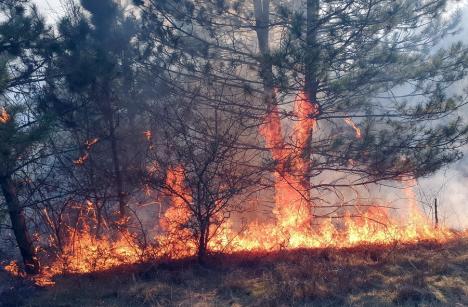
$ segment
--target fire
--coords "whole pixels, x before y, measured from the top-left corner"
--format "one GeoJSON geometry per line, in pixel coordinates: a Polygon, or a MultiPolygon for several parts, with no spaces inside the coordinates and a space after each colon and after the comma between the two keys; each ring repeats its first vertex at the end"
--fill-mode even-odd
{"type": "Polygon", "coordinates": [[[152,132],[149,130],[147,130],[143,132],[143,134],[144,138],[148,141],[151,141],[152,137],[152,132]]]}
{"type": "Polygon", "coordinates": [[[85,142],[86,150],[91,150],[91,149],[99,140],[98,138],[95,138],[88,140],[85,142]]]}
{"type": "MultiPolygon", "coordinates": [[[[65,273],[84,273],[102,271],[121,265],[137,263],[143,259],[144,251],[138,244],[135,238],[130,233],[121,234],[116,238],[112,238],[108,236],[99,237],[93,234],[87,224],[82,230],[74,231],[70,229],[67,235],[67,242],[63,247],[59,255],[50,257],[55,258],[50,264],[43,266],[41,274],[32,277],[32,279],[38,286],[45,286],[54,285],[53,277],[65,273]]],[[[26,275],[21,269],[16,261],[13,261],[3,268],[13,276],[20,277],[26,277],[26,275]]]]}
{"type": "Polygon", "coordinates": [[[78,166],[83,165],[87,161],[89,157],[89,153],[87,152],[85,153],[77,159],[72,161],[74,162],[73,163],[78,166]]]}
{"type": "MultiPolygon", "coordinates": [[[[290,214],[287,218],[276,213],[277,223],[262,225],[255,222],[237,239],[232,241],[232,251],[247,251],[305,248],[319,248],[326,247],[343,248],[357,246],[364,244],[392,244],[397,242],[402,243],[416,243],[423,240],[434,240],[443,242],[454,237],[454,233],[445,228],[437,229],[432,226],[428,218],[423,214],[419,208],[410,206],[407,218],[396,217],[387,208],[374,205],[352,214],[348,213],[344,216],[341,223],[335,223],[332,217],[320,221],[317,226],[313,226],[309,223],[294,225],[298,218],[298,212],[283,210],[282,214],[286,212],[290,214]],[[287,222],[291,222],[292,228],[288,228],[287,222]]],[[[279,205],[289,207],[287,203],[279,205]]],[[[412,198],[409,202],[416,202],[412,198]]],[[[308,216],[306,211],[303,215],[308,216]]]]}
{"type": "MultiPolygon", "coordinates": [[[[297,96],[294,111],[296,119],[291,135],[285,135],[278,107],[273,108],[260,128],[260,132],[273,157],[275,168],[273,175],[275,209],[273,210],[274,220],[266,222],[253,221],[241,232],[235,230],[232,219],[217,229],[209,229],[213,236],[208,246],[209,250],[222,252],[253,251],[268,251],[284,249],[333,247],[340,248],[369,244],[415,243],[422,240],[435,240],[443,242],[454,237],[454,233],[443,227],[434,228],[429,219],[419,208],[413,188],[415,180],[407,180],[404,189],[408,211],[405,218],[396,216],[389,208],[378,204],[365,205],[357,204],[353,210],[346,211],[340,219],[331,217],[320,219],[316,218],[312,210],[314,205],[310,199],[308,181],[304,176],[311,164],[311,154],[308,144],[311,136],[317,128],[317,123],[313,116],[317,113],[317,107],[302,94],[297,96]]],[[[86,218],[91,217],[91,223],[82,223],[80,227],[67,230],[65,243],[59,254],[51,264],[43,267],[43,273],[34,279],[38,285],[50,285],[54,276],[68,272],[82,273],[106,270],[121,265],[138,263],[144,260],[164,257],[179,258],[194,255],[197,249],[193,232],[190,228],[192,213],[190,208],[192,197],[184,183],[186,174],[182,165],[168,169],[165,184],[165,196],[170,205],[159,222],[162,232],[154,237],[154,245],[142,245],[128,229],[115,233],[108,231],[96,233],[97,220],[93,203],[89,201],[82,207],[86,218]]],[[[87,153],[75,163],[83,164],[88,157],[88,152],[98,140],[94,139],[85,143],[87,153]]],[[[13,262],[4,268],[17,277],[22,274],[17,263],[13,262]]],[[[357,137],[361,137],[361,131],[350,118],[344,121],[354,129],[357,137]]],[[[160,167],[153,163],[149,167],[148,172],[160,172],[160,167]]]]}
{"type": "MultiPolygon", "coordinates": [[[[362,244],[390,244],[395,242],[408,243],[414,243],[423,240],[435,240],[444,241],[453,237],[453,233],[446,229],[435,229],[416,203],[416,197],[411,186],[416,182],[412,180],[407,182],[404,191],[408,199],[408,214],[406,220],[393,214],[386,207],[377,205],[362,207],[357,204],[355,212],[345,214],[341,223],[334,222],[332,217],[319,221],[317,225],[313,226],[312,204],[309,200],[307,185],[301,177],[307,170],[310,152],[306,152],[308,140],[318,125],[312,116],[318,111],[314,104],[310,102],[301,94],[296,97],[295,106],[296,123],[291,136],[284,136],[278,108],[276,107],[268,114],[264,125],[260,128],[260,132],[276,163],[275,180],[275,223],[266,223],[252,222],[244,233],[237,235],[228,227],[224,229],[222,235],[226,237],[225,242],[231,242],[231,251],[275,250],[285,248],[300,248],[333,247],[339,248],[350,247],[362,244]],[[294,144],[287,144],[285,139],[292,139],[294,144]],[[293,161],[288,161],[292,157],[293,161]]],[[[346,118],[345,122],[354,129],[357,139],[362,137],[360,128],[350,118],[346,118]]],[[[212,250],[221,250],[221,246],[211,246],[212,250]]]]}
{"type": "Polygon", "coordinates": [[[345,118],[344,120],[347,125],[354,129],[356,138],[360,139],[362,138],[362,134],[361,130],[352,119],[353,118],[347,117],[349,118],[345,118]]]}
{"type": "Polygon", "coordinates": [[[179,166],[169,170],[167,175],[166,182],[167,190],[171,205],[166,211],[160,222],[161,227],[165,232],[157,238],[164,250],[160,252],[173,258],[177,258],[190,255],[194,253],[197,247],[190,241],[191,233],[187,228],[181,227],[190,223],[190,213],[188,204],[191,200],[191,196],[186,191],[184,184],[185,175],[183,167],[179,166]]]}
{"type": "Polygon", "coordinates": [[[305,179],[300,176],[306,173],[310,163],[309,159],[310,153],[304,154],[309,139],[316,125],[316,121],[312,117],[317,111],[315,105],[310,103],[306,98],[304,93],[300,93],[296,98],[294,106],[296,117],[296,122],[292,134],[292,144],[287,144],[285,140],[277,105],[267,117],[265,124],[260,129],[260,133],[264,138],[267,146],[271,151],[271,153],[277,165],[274,175],[275,183],[275,213],[279,227],[279,231],[289,233],[299,233],[304,226],[311,221],[311,212],[306,200],[310,197],[306,195],[309,190],[305,183],[305,179]],[[289,161],[292,157],[293,161],[289,161]]]}
{"type": "Polygon", "coordinates": [[[1,107],[0,110],[0,123],[3,124],[7,123],[11,118],[10,115],[9,115],[4,107],[1,107]]]}
{"type": "Polygon", "coordinates": [[[17,261],[13,260],[15,261],[12,261],[8,264],[4,266],[4,269],[8,272],[13,276],[18,277],[22,277],[25,275],[22,270],[17,261]]]}
{"type": "Polygon", "coordinates": [[[98,143],[99,139],[98,138],[94,138],[89,140],[88,140],[84,143],[85,147],[85,151],[84,154],[77,159],[72,161],[74,162],[73,163],[78,166],[80,166],[84,165],[89,158],[90,152],[94,145],[98,143]]]}
{"type": "Polygon", "coordinates": [[[105,270],[120,265],[125,264],[136,263],[141,260],[141,250],[138,243],[130,233],[120,233],[117,238],[111,238],[105,235],[101,237],[92,234],[88,226],[76,233],[70,233],[68,237],[72,239],[64,246],[61,254],[57,261],[49,268],[49,272],[54,275],[65,272],[78,273],[82,273],[105,270]],[[79,239],[72,240],[76,237],[79,239]]]}

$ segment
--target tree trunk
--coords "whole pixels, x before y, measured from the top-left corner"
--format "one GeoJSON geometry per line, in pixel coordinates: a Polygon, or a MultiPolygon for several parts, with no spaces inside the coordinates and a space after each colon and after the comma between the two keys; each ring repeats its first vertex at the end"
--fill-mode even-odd
{"type": "Polygon", "coordinates": [[[207,244],[207,234],[206,236],[207,230],[205,224],[201,224],[200,231],[198,249],[198,262],[201,266],[206,264],[207,244]]]}
{"type": "MultiPolygon", "coordinates": [[[[315,109],[320,112],[317,102],[318,80],[318,67],[320,51],[317,42],[317,32],[319,16],[320,0],[307,0],[306,4],[307,26],[305,53],[304,74],[305,78],[304,83],[304,93],[308,102],[314,105],[313,109],[315,109]]],[[[269,4],[269,0],[253,0],[256,22],[256,30],[259,47],[261,55],[261,74],[264,84],[264,97],[269,108],[274,104],[274,89],[273,70],[270,57],[269,38],[269,4]]],[[[308,136],[304,143],[300,153],[300,158],[303,162],[305,166],[301,171],[300,185],[302,190],[301,193],[307,198],[306,201],[309,202],[310,196],[309,197],[311,187],[309,175],[312,167],[311,154],[311,148],[312,130],[306,132],[308,136]]],[[[304,123],[306,127],[309,124],[304,123]]]]}
{"type": "Polygon", "coordinates": [[[120,217],[121,221],[125,221],[127,214],[125,198],[125,193],[123,190],[123,183],[120,165],[120,161],[117,146],[117,142],[115,134],[115,130],[114,123],[113,114],[109,114],[110,137],[111,147],[111,153],[113,162],[115,178],[117,197],[118,195],[119,209],[120,217]]]}
{"type": "Polygon", "coordinates": [[[112,107],[111,98],[109,94],[110,90],[108,84],[105,84],[102,89],[103,93],[102,101],[103,105],[103,110],[105,118],[106,118],[109,130],[109,136],[111,148],[111,157],[114,171],[115,181],[115,187],[117,195],[119,207],[120,222],[126,223],[127,211],[125,197],[125,193],[123,189],[123,182],[121,170],[121,166],[119,156],[115,125],[114,111],[112,107]]]}
{"type": "Polygon", "coordinates": [[[0,178],[0,183],[7,206],[13,230],[23,261],[26,274],[38,274],[40,269],[33,243],[29,235],[23,210],[20,204],[14,184],[10,176],[0,178]]]}
{"type": "Polygon", "coordinates": [[[274,85],[272,63],[271,64],[269,41],[269,25],[270,21],[269,16],[269,0],[254,0],[254,6],[256,22],[256,26],[255,30],[257,34],[257,38],[260,52],[261,56],[260,65],[260,73],[263,80],[264,86],[264,95],[268,108],[272,107],[274,100],[274,85]]]}
{"type": "Polygon", "coordinates": [[[316,100],[318,85],[318,66],[320,51],[317,42],[317,34],[319,14],[320,2],[319,0],[307,0],[307,27],[305,53],[305,78],[304,91],[309,102],[315,104],[316,104],[316,100]]]}
{"type": "MultiPolygon", "coordinates": [[[[306,6],[307,14],[307,22],[305,54],[305,61],[304,65],[305,69],[304,74],[304,94],[310,104],[313,104],[313,108],[318,114],[320,111],[320,107],[317,102],[317,94],[319,82],[318,79],[318,67],[320,51],[317,42],[317,33],[319,16],[320,0],[307,0],[306,6]]],[[[311,145],[313,132],[311,127],[307,134],[308,136],[304,144],[301,154],[301,158],[304,163],[305,167],[303,171],[304,173],[302,177],[301,185],[309,203],[311,186],[310,179],[310,173],[313,167],[311,157],[312,150],[311,145]]],[[[311,206],[309,210],[313,210],[311,206]]],[[[310,116],[314,116],[311,113],[310,116]]]]}

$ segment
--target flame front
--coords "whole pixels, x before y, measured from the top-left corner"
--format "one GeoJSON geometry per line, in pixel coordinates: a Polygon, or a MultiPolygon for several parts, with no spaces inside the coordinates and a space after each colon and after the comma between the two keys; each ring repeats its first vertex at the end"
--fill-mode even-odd
{"type": "Polygon", "coordinates": [[[160,222],[161,228],[163,229],[164,233],[156,238],[158,239],[162,248],[159,252],[161,254],[173,258],[178,258],[191,255],[196,252],[196,247],[191,240],[191,232],[186,226],[190,221],[190,216],[191,216],[188,204],[191,202],[191,197],[189,193],[187,193],[184,184],[184,169],[180,166],[172,169],[169,169],[166,180],[166,188],[170,201],[170,207],[166,210],[164,215],[160,222]]]}
{"type": "MultiPolygon", "coordinates": [[[[247,251],[270,251],[283,249],[328,247],[343,248],[366,244],[415,243],[422,240],[436,240],[441,242],[454,238],[454,233],[443,227],[434,228],[430,221],[418,206],[412,187],[416,181],[408,179],[404,190],[407,200],[408,213],[405,218],[394,216],[389,208],[377,204],[364,206],[357,205],[353,211],[347,211],[342,219],[327,218],[314,220],[312,210],[314,206],[309,195],[309,179],[304,176],[313,165],[309,145],[311,136],[317,128],[317,123],[314,118],[318,109],[301,94],[297,96],[294,109],[296,120],[290,136],[285,136],[278,107],[274,106],[259,129],[271,153],[274,165],[274,221],[267,222],[253,221],[242,232],[236,231],[231,219],[221,227],[210,229],[212,236],[208,246],[210,251],[230,252],[247,251]]],[[[112,238],[111,235],[98,236],[93,233],[90,226],[86,224],[78,231],[68,230],[66,243],[57,259],[49,266],[43,268],[43,274],[36,278],[36,282],[41,285],[50,285],[53,276],[67,272],[82,273],[105,270],[120,265],[137,263],[143,260],[161,257],[178,258],[194,255],[197,249],[194,239],[194,234],[190,227],[192,213],[190,208],[192,197],[184,185],[185,173],[182,165],[168,170],[165,185],[166,197],[171,204],[159,222],[162,232],[156,236],[154,246],[142,245],[127,229],[112,238]]],[[[357,138],[361,138],[361,131],[351,119],[346,119],[345,123],[354,129],[357,138]]],[[[19,269],[15,262],[5,268],[18,276],[19,269]]],[[[97,138],[85,143],[87,152],[96,143],[97,138]]],[[[149,172],[158,172],[160,169],[158,165],[151,165],[149,172]]],[[[92,211],[93,204],[89,201],[87,214],[92,211]]]]}
{"type": "MultiPolygon", "coordinates": [[[[408,213],[406,218],[392,216],[387,207],[377,205],[356,206],[356,214],[346,213],[341,223],[335,223],[332,217],[320,220],[313,227],[312,210],[314,205],[310,200],[306,178],[300,177],[306,174],[310,165],[310,151],[307,151],[307,144],[317,125],[313,117],[318,113],[315,105],[307,100],[304,94],[299,94],[295,102],[295,125],[291,136],[292,144],[286,143],[281,124],[280,113],[277,106],[270,112],[260,130],[276,164],[275,179],[275,223],[260,224],[256,222],[251,223],[245,232],[227,241],[232,243],[231,250],[236,251],[274,250],[288,248],[292,249],[297,248],[331,247],[342,248],[355,246],[363,244],[390,244],[395,242],[408,243],[415,243],[422,240],[434,240],[445,241],[453,237],[453,232],[444,228],[435,229],[429,220],[418,206],[412,187],[416,180],[406,181],[404,192],[407,198],[408,213]]],[[[362,138],[361,129],[348,117],[344,122],[354,129],[357,138],[362,138]]],[[[224,235],[228,237],[232,234],[232,230],[225,230],[224,235]]],[[[211,246],[211,250],[218,250],[221,246],[211,246]]]]}

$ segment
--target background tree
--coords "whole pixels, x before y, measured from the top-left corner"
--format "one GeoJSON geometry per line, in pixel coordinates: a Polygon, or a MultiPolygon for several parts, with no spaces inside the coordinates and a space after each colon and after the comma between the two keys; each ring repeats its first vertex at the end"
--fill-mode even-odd
{"type": "Polygon", "coordinates": [[[200,2],[186,1],[150,1],[140,4],[146,28],[155,34],[162,29],[171,34],[159,39],[160,49],[174,55],[174,59],[166,69],[187,75],[194,80],[210,75],[213,81],[246,89],[256,102],[247,107],[251,115],[259,118],[258,125],[272,120],[270,116],[259,117],[259,101],[267,101],[264,112],[271,113],[272,105],[278,106],[277,126],[285,125],[287,121],[301,121],[308,137],[300,144],[283,135],[285,147],[296,148],[292,153],[271,165],[290,165],[286,161],[298,159],[308,163],[306,168],[287,170],[302,182],[302,195],[327,193],[345,188],[429,175],[444,165],[460,158],[459,148],[466,143],[467,127],[456,111],[467,102],[465,97],[448,94],[447,89],[466,76],[467,62],[467,48],[460,43],[456,43],[445,49],[439,48],[438,43],[445,36],[456,31],[457,19],[449,20],[443,17],[448,1],[318,1],[267,1],[200,2]],[[306,117],[290,111],[290,105],[301,92],[310,104],[306,117]],[[319,130],[312,130],[311,119],[319,130]],[[271,94],[273,88],[278,89],[276,95],[271,94]],[[359,130],[359,137],[352,137],[359,130]]]}
{"type": "Polygon", "coordinates": [[[41,142],[48,133],[51,119],[45,116],[39,116],[34,107],[34,100],[37,95],[38,83],[42,80],[48,57],[47,49],[54,48],[48,30],[35,8],[26,1],[1,1],[0,6],[2,21],[0,25],[0,93],[1,97],[0,112],[0,184],[13,230],[27,273],[35,274],[39,272],[39,264],[31,235],[28,230],[28,224],[25,214],[26,203],[22,193],[21,181],[17,174],[29,165],[36,162],[44,156],[44,149],[41,142]]]}
{"type": "MultiPolygon", "coordinates": [[[[159,0],[137,1],[135,11],[125,10],[112,0],[95,1],[85,0],[71,4],[56,28],[57,37],[52,40],[50,31],[27,1],[1,1],[0,46],[1,65],[0,90],[2,97],[0,119],[0,182],[12,225],[28,271],[38,272],[38,263],[29,233],[31,229],[54,237],[60,247],[68,229],[90,228],[98,236],[117,235],[102,225],[125,226],[125,232],[147,212],[133,205],[141,200],[168,194],[182,204],[187,213],[175,232],[188,233],[202,262],[210,248],[210,240],[222,231],[231,214],[249,209],[249,198],[259,190],[271,190],[289,186],[286,190],[302,197],[300,204],[307,208],[301,221],[291,219],[287,225],[311,223],[311,210],[320,206],[320,198],[352,188],[425,176],[460,157],[460,147],[466,144],[468,131],[465,120],[456,114],[468,97],[449,94],[450,87],[467,76],[468,49],[460,42],[442,50],[438,44],[442,38],[456,30],[456,21],[445,20],[444,11],[449,2],[441,0],[398,0],[294,1],[272,0],[229,1],[159,0]],[[170,180],[173,170],[178,170],[178,180],[170,180]],[[26,206],[34,218],[26,220],[26,206]]],[[[281,216],[281,208],[275,208],[275,217],[281,216]]]]}
{"type": "Polygon", "coordinates": [[[114,1],[83,1],[80,5],[72,6],[67,15],[59,22],[60,43],[61,49],[56,55],[54,66],[55,75],[62,77],[51,79],[48,85],[48,95],[44,101],[44,110],[51,110],[59,115],[65,133],[58,141],[62,148],[65,140],[75,151],[67,151],[63,157],[66,165],[65,174],[81,192],[81,199],[91,200],[96,208],[99,226],[105,215],[108,220],[116,220],[112,211],[114,204],[118,204],[118,219],[124,226],[130,217],[128,202],[132,192],[139,187],[143,155],[145,150],[143,104],[144,81],[138,73],[138,67],[136,61],[140,56],[136,40],[137,28],[134,17],[126,14],[114,1]],[[64,135],[72,136],[67,140],[63,139],[64,135]]]}

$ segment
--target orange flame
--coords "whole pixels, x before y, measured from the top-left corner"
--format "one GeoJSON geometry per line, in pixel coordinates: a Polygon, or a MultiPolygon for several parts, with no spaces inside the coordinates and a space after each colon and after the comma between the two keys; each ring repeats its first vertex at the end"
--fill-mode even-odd
{"type": "Polygon", "coordinates": [[[85,147],[85,153],[77,159],[72,161],[74,162],[73,163],[78,166],[84,165],[85,163],[89,158],[89,153],[92,148],[99,140],[98,138],[94,138],[89,140],[88,140],[84,143],[85,147]]]}
{"type": "Polygon", "coordinates": [[[344,120],[347,125],[354,129],[356,138],[361,139],[362,137],[362,133],[360,128],[356,125],[352,119],[353,118],[347,117],[349,118],[345,118],[344,120]]]}
{"type": "Polygon", "coordinates": [[[18,277],[22,277],[25,275],[24,273],[18,264],[18,262],[14,260],[15,261],[12,261],[8,264],[4,266],[4,269],[8,272],[9,272],[11,276],[18,277]]]}
{"type": "Polygon", "coordinates": [[[87,152],[84,153],[84,154],[77,159],[72,161],[74,162],[73,163],[78,166],[83,165],[87,161],[89,157],[89,153],[87,152]]]}
{"type": "Polygon", "coordinates": [[[149,141],[152,139],[152,132],[149,130],[147,130],[143,132],[143,134],[146,140],[149,141]]]}
{"type": "MultiPolygon", "coordinates": [[[[278,107],[274,107],[260,128],[260,132],[275,161],[274,180],[275,196],[274,222],[252,221],[243,232],[236,231],[231,220],[218,229],[208,246],[211,251],[247,251],[326,247],[344,248],[365,244],[415,243],[421,240],[436,240],[441,242],[454,238],[454,233],[444,227],[434,228],[419,207],[412,187],[414,180],[407,181],[404,191],[407,198],[407,218],[396,217],[388,208],[381,206],[357,206],[352,210],[347,212],[342,219],[328,218],[314,221],[316,225],[312,225],[313,217],[308,186],[303,177],[309,167],[310,153],[308,147],[311,135],[317,126],[314,116],[317,107],[309,102],[302,93],[296,97],[294,113],[297,119],[290,136],[284,136],[278,107]],[[287,139],[293,140],[292,144],[285,143],[287,139]]],[[[190,207],[192,196],[185,185],[185,170],[181,165],[168,170],[165,185],[165,194],[171,204],[160,221],[160,226],[163,232],[155,237],[156,246],[142,247],[133,235],[126,230],[116,236],[106,235],[96,236],[88,223],[78,231],[68,230],[66,243],[61,254],[50,266],[43,268],[43,273],[35,281],[40,285],[51,285],[53,276],[66,272],[82,273],[105,270],[119,265],[136,263],[154,257],[179,258],[194,255],[197,249],[190,226],[192,214],[190,207]]],[[[16,262],[11,264],[5,268],[13,274],[21,274],[16,262]]],[[[88,200],[85,209],[87,216],[93,216],[94,204],[88,200]]],[[[149,171],[159,172],[159,166],[155,164],[150,167],[149,171]]],[[[96,143],[98,139],[87,142],[88,150],[96,143]]]]}
{"type": "MultiPolygon", "coordinates": [[[[307,101],[304,94],[299,94],[295,102],[295,113],[297,120],[292,137],[296,142],[291,146],[285,143],[286,138],[282,131],[278,108],[276,106],[267,117],[266,123],[260,128],[260,132],[278,165],[275,172],[275,211],[276,223],[260,224],[254,221],[243,234],[227,241],[231,242],[233,251],[256,250],[269,250],[281,248],[338,247],[347,247],[363,244],[389,244],[397,241],[406,243],[429,239],[434,240],[446,240],[452,237],[453,233],[446,229],[435,229],[427,218],[418,207],[415,195],[410,186],[404,188],[408,198],[409,215],[405,224],[403,220],[392,216],[388,209],[377,205],[368,207],[364,210],[358,208],[355,214],[346,213],[341,224],[333,223],[332,218],[323,220],[317,227],[312,227],[312,216],[307,195],[308,191],[297,174],[304,174],[307,170],[308,156],[301,155],[302,151],[307,147],[307,143],[316,126],[316,122],[312,117],[317,111],[315,105],[307,101]],[[292,157],[292,162],[288,161],[292,157]]],[[[361,129],[349,118],[344,121],[354,129],[357,137],[361,138],[361,129]]],[[[227,237],[232,236],[232,230],[226,229],[223,235],[227,237]]],[[[214,250],[220,247],[212,246],[214,250]]]]}
{"type": "Polygon", "coordinates": [[[296,117],[296,121],[291,138],[294,144],[286,144],[284,136],[281,127],[281,122],[277,105],[267,117],[266,123],[260,129],[260,134],[264,137],[266,144],[270,149],[273,157],[277,163],[277,167],[274,174],[275,180],[275,201],[276,207],[274,212],[279,226],[279,231],[289,233],[301,232],[301,228],[311,222],[311,212],[307,201],[309,197],[307,195],[309,191],[306,181],[301,175],[307,174],[310,161],[310,153],[305,152],[312,133],[316,125],[316,120],[311,117],[317,112],[315,105],[309,102],[303,92],[296,97],[294,105],[294,112],[296,117]]]}
{"type": "Polygon", "coordinates": [[[6,124],[11,118],[9,114],[7,112],[5,108],[1,107],[0,110],[0,123],[2,124],[6,124]]]}
{"type": "MultiPolygon", "coordinates": [[[[230,251],[271,250],[283,248],[348,247],[364,244],[388,244],[396,242],[411,243],[427,239],[444,241],[453,237],[453,233],[445,228],[435,229],[418,207],[415,195],[410,186],[406,186],[405,191],[408,198],[408,216],[407,220],[393,216],[389,209],[378,205],[362,207],[357,205],[353,213],[346,213],[341,223],[335,223],[332,218],[324,219],[316,227],[312,226],[311,204],[308,200],[308,189],[300,175],[307,171],[308,156],[303,154],[309,140],[317,124],[313,117],[316,112],[316,106],[306,100],[304,94],[299,94],[295,102],[295,113],[297,121],[290,137],[286,137],[283,132],[279,109],[275,106],[267,116],[264,123],[259,130],[276,163],[275,177],[275,223],[252,222],[243,233],[239,234],[234,231],[231,223],[227,223],[210,243],[209,248],[213,251],[224,251],[227,243],[230,251]],[[294,144],[287,144],[285,139],[292,139],[294,144]]],[[[166,215],[176,217],[180,223],[186,223],[190,212],[180,207],[180,203],[173,201],[173,207],[167,210],[166,215]]],[[[183,178],[178,177],[184,172],[179,168],[176,173],[178,178],[174,179],[176,194],[182,195],[188,193],[181,190],[183,178]]],[[[194,245],[186,249],[187,254],[194,254],[194,245]]],[[[356,133],[360,132],[359,128],[354,124],[356,133]]],[[[346,121],[353,124],[351,120],[346,121]]]]}
{"type": "Polygon", "coordinates": [[[161,227],[164,231],[163,235],[157,237],[157,239],[166,249],[160,252],[174,258],[188,256],[194,253],[196,246],[190,241],[191,235],[190,230],[185,227],[189,222],[191,214],[187,203],[191,202],[191,196],[186,191],[184,184],[185,177],[183,166],[179,166],[169,170],[167,175],[166,182],[167,190],[171,205],[166,211],[160,222],[161,227]]]}
{"type": "Polygon", "coordinates": [[[94,139],[87,140],[85,143],[86,149],[87,150],[89,151],[99,140],[98,138],[94,138],[94,139]]]}

